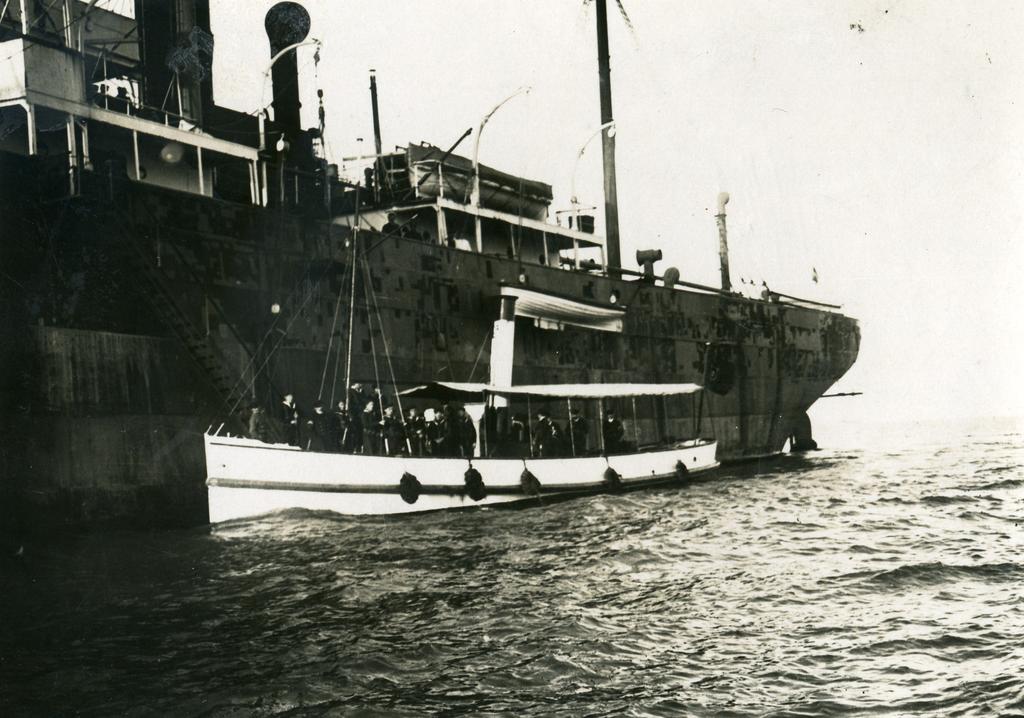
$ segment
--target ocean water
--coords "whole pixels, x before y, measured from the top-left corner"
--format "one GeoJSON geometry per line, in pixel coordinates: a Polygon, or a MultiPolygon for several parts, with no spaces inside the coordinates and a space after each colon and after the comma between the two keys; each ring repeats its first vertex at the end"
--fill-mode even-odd
{"type": "Polygon", "coordinates": [[[832,428],[832,449],[731,468],[678,487],[586,498],[517,510],[485,510],[381,520],[291,512],[226,527],[154,532],[102,532],[29,541],[0,560],[0,711],[1,715],[164,716],[337,715],[824,716],[837,715],[1024,716],[1024,428],[1016,421],[982,423],[832,428]]]}

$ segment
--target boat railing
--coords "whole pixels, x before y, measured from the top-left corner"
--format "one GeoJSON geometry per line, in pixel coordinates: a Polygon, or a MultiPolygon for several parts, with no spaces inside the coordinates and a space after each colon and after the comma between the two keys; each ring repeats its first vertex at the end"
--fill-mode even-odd
{"type": "Polygon", "coordinates": [[[197,119],[162,108],[143,104],[130,96],[122,96],[112,95],[106,91],[99,91],[92,95],[91,100],[94,104],[108,111],[180,129],[187,131],[200,131],[197,119]]]}

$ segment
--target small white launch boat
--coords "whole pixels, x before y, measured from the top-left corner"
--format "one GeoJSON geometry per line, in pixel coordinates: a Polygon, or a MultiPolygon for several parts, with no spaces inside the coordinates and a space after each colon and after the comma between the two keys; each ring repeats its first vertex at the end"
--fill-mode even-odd
{"type": "MultiPolygon", "coordinates": [[[[694,438],[617,453],[604,453],[603,439],[600,453],[581,456],[492,458],[488,457],[458,458],[371,455],[302,451],[299,447],[206,433],[204,437],[210,522],[215,523],[294,508],[331,511],[341,514],[384,515],[536,501],[540,497],[587,494],[645,487],[681,481],[690,475],[718,466],[714,439],[694,438]]],[[[483,399],[487,406],[504,406],[509,397],[600,399],[611,397],[662,396],[697,392],[702,388],[692,384],[546,385],[507,387],[449,382],[430,384],[401,393],[405,396],[483,399]]],[[[469,412],[478,421],[483,412],[469,412]]]]}

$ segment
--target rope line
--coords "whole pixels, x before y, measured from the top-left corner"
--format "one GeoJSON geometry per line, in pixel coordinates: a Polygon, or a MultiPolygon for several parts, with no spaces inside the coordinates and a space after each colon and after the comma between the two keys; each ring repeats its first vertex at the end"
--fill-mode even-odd
{"type": "MultiPolygon", "coordinates": [[[[370,281],[367,285],[370,296],[372,300],[382,338],[385,359],[392,382],[392,386],[399,414],[399,420],[404,428],[406,424],[405,417],[397,387],[397,383],[393,367],[390,356],[390,353],[380,311],[375,292],[370,281]]],[[[364,254],[364,264],[367,274],[369,274],[369,265],[364,254]]],[[[411,455],[411,440],[406,435],[406,443],[411,455]]],[[[376,372],[376,355],[374,355],[375,367],[376,372]]]]}
{"type": "MultiPolygon", "coordinates": [[[[328,345],[319,389],[317,399],[318,401],[322,399],[327,373],[330,363],[330,357],[333,346],[335,333],[336,328],[341,306],[342,292],[339,290],[337,298],[330,332],[328,345]]],[[[349,270],[348,266],[342,276],[342,284],[343,286],[349,270]]],[[[332,388],[332,403],[333,401],[333,386],[332,388]]]]}

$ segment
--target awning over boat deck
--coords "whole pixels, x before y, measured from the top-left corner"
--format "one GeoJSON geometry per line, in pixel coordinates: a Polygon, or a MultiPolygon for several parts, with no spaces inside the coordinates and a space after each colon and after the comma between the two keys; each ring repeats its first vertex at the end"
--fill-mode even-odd
{"type": "Polygon", "coordinates": [[[400,392],[401,396],[429,398],[442,400],[482,401],[486,393],[504,396],[523,396],[548,398],[595,399],[646,396],[661,396],[689,394],[702,390],[700,385],[689,383],[656,384],[646,383],[572,384],[521,385],[510,387],[502,387],[481,383],[445,382],[433,382],[400,392]]]}
{"type": "Polygon", "coordinates": [[[502,286],[501,297],[516,297],[515,315],[535,319],[545,328],[559,328],[563,325],[570,325],[595,330],[622,333],[625,308],[601,305],[595,302],[587,302],[550,293],[513,286],[502,286]]]}
{"type": "Polygon", "coordinates": [[[400,397],[427,398],[448,401],[482,402],[484,391],[490,387],[486,384],[480,383],[446,382],[432,382],[399,392],[400,397]]]}

